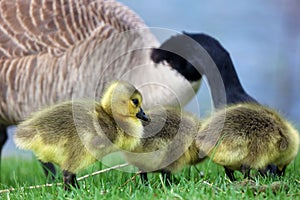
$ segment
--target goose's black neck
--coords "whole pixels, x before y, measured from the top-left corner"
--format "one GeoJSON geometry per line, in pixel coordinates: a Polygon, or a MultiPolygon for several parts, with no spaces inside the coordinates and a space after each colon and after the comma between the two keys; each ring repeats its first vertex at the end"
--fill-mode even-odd
{"type": "Polygon", "coordinates": [[[229,54],[225,57],[224,57],[222,61],[218,60],[213,55],[212,58],[215,63],[220,74],[220,77],[224,86],[226,98],[226,103],[221,102],[221,99],[223,99],[219,96],[222,95],[220,89],[219,85],[217,84],[216,75],[208,72],[209,73],[205,74],[210,87],[213,100],[215,108],[219,108],[222,107],[227,104],[227,105],[232,104],[244,102],[250,102],[257,103],[257,101],[247,94],[241,84],[236,71],[233,64],[229,54]]]}
{"type": "Polygon", "coordinates": [[[153,49],[151,56],[152,60],[157,63],[164,61],[167,61],[171,66],[174,69],[184,76],[187,80],[192,81],[200,80],[202,78],[201,74],[206,76],[208,82],[210,87],[214,105],[217,108],[223,107],[227,104],[231,104],[243,102],[251,102],[256,103],[258,102],[246,93],[241,84],[235,69],[229,53],[226,50],[217,40],[205,34],[193,34],[185,33],[181,35],[174,36],[163,43],[159,49],[153,49]],[[202,48],[198,48],[200,43],[202,48]],[[183,54],[185,58],[179,56],[183,54]],[[208,59],[207,52],[210,57],[208,59]],[[214,63],[211,62],[211,58],[214,63]]]}
{"type": "MultiPolygon", "coordinates": [[[[242,102],[255,102],[257,101],[247,94],[241,84],[236,71],[229,53],[227,51],[217,40],[205,34],[193,34],[183,33],[193,39],[201,45],[201,47],[205,49],[211,58],[214,62],[218,70],[212,70],[212,66],[209,64],[202,66],[204,75],[206,76],[211,90],[213,101],[214,99],[214,104],[216,108],[226,105],[222,102],[220,102],[221,97],[219,96],[223,94],[221,94],[220,87],[217,83],[216,78],[221,78],[224,86],[226,98],[226,104],[232,104],[242,102]],[[218,72],[220,76],[215,76],[218,72]]],[[[200,65],[202,63],[195,63],[200,65]]],[[[196,61],[200,59],[195,59],[196,61]]]]}

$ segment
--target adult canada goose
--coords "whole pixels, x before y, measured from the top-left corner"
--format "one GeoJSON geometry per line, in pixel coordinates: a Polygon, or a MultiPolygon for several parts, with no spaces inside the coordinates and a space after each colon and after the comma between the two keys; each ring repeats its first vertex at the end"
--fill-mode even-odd
{"type": "MultiPolygon", "coordinates": [[[[75,98],[85,98],[100,97],[106,84],[115,79],[127,80],[136,86],[144,85],[139,88],[144,97],[144,107],[150,107],[158,103],[166,105],[177,103],[176,94],[183,104],[187,102],[193,97],[194,92],[190,91],[190,83],[170,69],[162,66],[154,66],[150,58],[150,48],[158,46],[157,40],[137,14],[125,6],[113,0],[83,0],[69,1],[65,0],[59,1],[1,0],[0,5],[0,113],[0,154],[7,137],[6,128],[11,125],[15,125],[23,120],[31,113],[43,107],[75,98]],[[146,84],[150,82],[154,84],[146,84]]],[[[197,89],[199,83],[193,85],[197,89]]]]}
{"type": "MultiPolygon", "coordinates": [[[[192,34],[184,33],[183,35],[179,35],[172,37],[162,44],[159,49],[153,49],[151,56],[154,62],[158,63],[166,60],[171,66],[189,80],[196,80],[201,77],[200,73],[206,76],[210,87],[215,108],[223,108],[226,104],[228,105],[240,103],[249,103],[258,104],[258,102],[246,93],[239,80],[231,59],[229,54],[217,40],[205,34],[192,34]],[[213,64],[209,57],[209,55],[214,62],[213,64]],[[213,70],[216,65],[217,70],[213,70]],[[196,70],[193,66],[194,66],[198,69],[196,70]]],[[[270,165],[266,167],[269,168],[271,172],[281,174],[281,170],[270,163],[270,165]]],[[[227,168],[225,168],[227,174],[232,178],[233,171],[227,168]]],[[[213,138],[216,141],[220,138],[213,138]]],[[[264,106],[261,106],[264,110],[264,106]]]]}
{"type": "Polygon", "coordinates": [[[121,149],[131,151],[140,143],[140,139],[143,133],[143,126],[141,120],[149,120],[141,108],[142,101],[142,97],[139,91],[135,87],[128,83],[119,81],[111,84],[104,93],[100,103],[84,100],[71,102],[66,102],[54,105],[36,112],[18,126],[14,138],[15,143],[19,148],[32,150],[40,160],[57,164],[63,171],[65,190],[71,185],[78,186],[76,180],[76,173],[81,169],[87,166],[111,152],[120,150],[121,149]]]}
{"type": "Polygon", "coordinates": [[[196,135],[201,126],[201,122],[198,118],[191,114],[183,111],[179,108],[171,107],[157,107],[159,108],[150,109],[146,111],[147,114],[151,120],[150,124],[144,126],[144,133],[142,137],[141,142],[132,152],[124,152],[125,158],[129,163],[137,167],[142,171],[141,176],[142,182],[146,183],[148,181],[147,172],[162,172],[162,174],[166,176],[166,183],[169,183],[170,179],[170,174],[181,169],[186,165],[190,165],[198,163],[205,158],[200,159],[198,155],[199,153],[194,141],[196,135]]]}
{"type": "Polygon", "coordinates": [[[221,109],[215,113],[203,123],[202,127],[196,138],[196,145],[200,151],[199,158],[209,156],[212,161],[225,167],[225,172],[231,180],[235,180],[234,174],[234,170],[238,170],[242,171],[245,177],[249,177],[250,169],[264,170],[273,163],[277,168],[277,174],[283,174],[287,165],[295,159],[299,149],[299,133],[289,122],[282,117],[274,110],[258,104],[242,103],[231,105],[225,109],[221,109]]]}

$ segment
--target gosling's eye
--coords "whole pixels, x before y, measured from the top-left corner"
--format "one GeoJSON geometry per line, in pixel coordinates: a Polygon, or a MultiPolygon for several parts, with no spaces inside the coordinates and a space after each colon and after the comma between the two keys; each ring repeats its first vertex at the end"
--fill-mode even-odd
{"type": "Polygon", "coordinates": [[[132,99],[133,104],[137,106],[138,106],[139,102],[138,99],[132,99]]]}

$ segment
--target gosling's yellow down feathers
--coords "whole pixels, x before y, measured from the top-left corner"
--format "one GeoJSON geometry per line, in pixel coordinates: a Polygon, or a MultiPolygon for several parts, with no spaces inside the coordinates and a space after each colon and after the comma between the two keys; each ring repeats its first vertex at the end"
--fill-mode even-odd
{"type": "Polygon", "coordinates": [[[202,157],[208,156],[216,163],[221,165],[230,170],[242,170],[243,167],[258,169],[265,169],[270,164],[275,164],[282,171],[297,155],[299,148],[299,132],[286,120],[275,111],[265,106],[254,104],[244,103],[230,106],[225,109],[220,110],[215,113],[209,118],[203,122],[202,127],[196,138],[196,144],[200,152],[199,156],[202,157]]]}
{"type": "Polygon", "coordinates": [[[46,162],[52,162],[58,165],[64,170],[74,173],[101,158],[105,155],[120,148],[127,150],[132,150],[139,144],[141,135],[143,134],[143,126],[139,118],[147,119],[147,118],[141,107],[142,101],[142,97],[139,91],[130,84],[126,82],[116,81],[109,85],[104,94],[100,103],[88,100],[82,100],[66,102],[51,106],[33,114],[18,126],[14,138],[16,144],[19,148],[32,150],[41,161],[46,162]]]}
{"type": "Polygon", "coordinates": [[[144,133],[142,137],[141,142],[132,152],[124,152],[126,160],[137,167],[144,172],[160,171],[162,170],[166,172],[175,172],[183,168],[185,165],[197,163],[203,160],[198,158],[198,150],[195,145],[194,140],[195,136],[196,136],[201,125],[201,122],[198,118],[191,114],[183,111],[179,108],[171,107],[161,107],[147,110],[147,115],[149,115],[151,119],[151,123],[146,125],[145,124],[144,133]]]}

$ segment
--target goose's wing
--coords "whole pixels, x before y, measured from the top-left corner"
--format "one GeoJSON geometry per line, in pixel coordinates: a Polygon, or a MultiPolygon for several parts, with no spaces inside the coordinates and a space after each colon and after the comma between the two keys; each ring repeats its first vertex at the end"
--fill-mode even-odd
{"type": "Polygon", "coordinates": [[[95,98],[99,99],[106,84],[115,79],[120,79],[128,81],[135,85],[142,93],[145,107],[150,107],[158,103],[170,105],[178,104],[178,99],[184,99],[179,103],[186,104],[195,94],[188,81],[170,68],[160,65],[155,68],[150,58],[150,49],[159,45],[152,33],[148,30],[139,16],[125,6],[112,0],[12,0],[0,0],[0,116],[0,120],[10,123],[19,121],[33,111],[44,106],[73,98],[95,98]]]}
{"type": "MultiPolygon", "coordinates": [[[[116,73],[126,71],[129,67],[134,66],[136,60],[143,62],[145,58],[127,59],[126,62],[122,62],[125,58],[109,66],[109,70],[105,70],[110,60],[118,56],[116,50],[121,45],[113,40],[113,33],[119,33],[124,31],[146,27],[137,14],[125,6],[113,0],[42,0],[0,0],[0,7],[0,112],[0,120],[11,122],[19,121],[33,111],[40,107],[57,102],[69,99],[74,95],[81,98],[86,97],[99,81],[99,74],[106,78],[103,82],[107,82],[117,78],[116,73]],[[107,42],[102,45],[102,41],[109,38],[114,44],[107,42]],[[76,83],[82,86],[77,87],[76,83]],[[106,50],[107,46],[111,47],[106,50]]],[[[141,41],[146,35],[140,34],[140,40],[134,44],[140,45],[141,41]]],[[[133,45],[129,44],[119,51],[125,51],[133,45]]],[[[148,36],[155,42],[157,41],[148,30],[148,36]]],[[[102,94],[102,84],[97,93],[102,94]]]]}
{"type": "Polygon", "coordinates": [[[14,58],[45,53],[49,53],[55,56],[60,56],[68,49],[78,42],[83,41],[92,36],[95,32],[99,35],[96,37],[106,37],[108,28],[118,32],[139,28],[145,26],[142,20],[131,10],[119,3],[111,0],[78,0],[74,1],[64,0],[59,1],[55,0],[48,0],[44,1],[36,0],[2,0],[0,3],[0,58],[14,58]]]}

